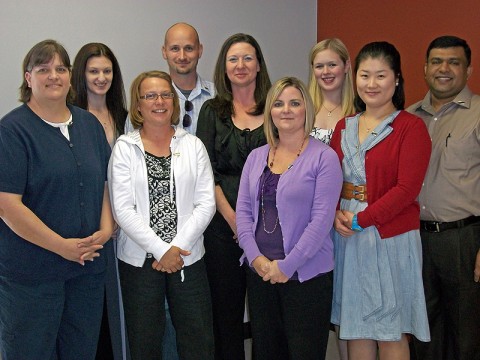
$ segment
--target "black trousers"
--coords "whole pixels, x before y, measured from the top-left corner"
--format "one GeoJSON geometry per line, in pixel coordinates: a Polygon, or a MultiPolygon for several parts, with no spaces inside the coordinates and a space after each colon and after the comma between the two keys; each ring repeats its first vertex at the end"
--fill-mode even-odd
{"type": "Polygon", "coordinates": [[[168,274],[152,269],[153,258],[146,260],[142,268],[136,267],[119,260],[119,268],[128,338],[132,360],[149,360],[162,359],[162,342],[165,326],[165,294],[169,305],[169,309],[176,332],[179,358],[183,360],[198,359],[214,359],[214,349],[211,303],[207,277],[203,259],[183,268],[183,274],[179,271],[172,274],[168,274]]]}
{"type": "Polygon", "coordinates": [[[423,255],[423,278],[431,336],[431,343],[413,342],[418,360],[480,360],[480,283],[474,283],[474,268],[476,255],[480,247],[480,223],[457,229],[447,230],[439,233],[421,232],[423,255]]]}
{"type": "Polygon", "coordinates": [[[245,306],[246,284],[245,273],[239,262],[242,251],[233,238],[233,234],[219,234],[208,228],[204,234],[204,243],[206,251],[205,258],[209,283],[211,291],[214,326],[215,348],[215,360],[245,360],[244,345],[244,333],[243,322],[245,306]]]}
{"type": "Polygon", "coordinates": [[[324,360],[326,355],[330,324],[333,284],[333,273],[330,272],[304,282],[292,280],[285,283],[272,284],[265,281],[246,265],[248,298],[251,321],[254,353],[257,359],[268,360],[287,360],[291,359],[314,360],[324,360]]]}

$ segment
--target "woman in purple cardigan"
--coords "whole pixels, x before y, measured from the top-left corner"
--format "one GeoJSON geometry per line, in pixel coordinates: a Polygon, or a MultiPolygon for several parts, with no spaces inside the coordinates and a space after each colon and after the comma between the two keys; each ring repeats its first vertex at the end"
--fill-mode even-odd
{"type": "Polygon", "coordinates": [[[315,115],[312,103],[304,84],[299,79],[287,77],[277,81],[268,93],[265,110],[264,128],[268,144],[252,151],[243,169],[237,203],[237,228],[240,247],[245,251],[241,261],[247,269],[247,284],[254,352],[259,359],[321,359],[325,357],[329,331],[332,294],[333,245],[330,235],[342,182],[342,175],[337,156],[329,147],[309,136],[313,126],[315,115]]]}

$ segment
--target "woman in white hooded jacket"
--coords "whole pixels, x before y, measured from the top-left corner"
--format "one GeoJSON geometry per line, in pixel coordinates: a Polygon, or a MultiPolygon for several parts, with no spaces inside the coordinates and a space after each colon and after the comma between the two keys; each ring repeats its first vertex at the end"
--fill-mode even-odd
{"type": "Polygon", "coordinates": [[[179,120],[179,101],[168,74],[160,71],[150,71],[139,75],[133,82],[131,87],[130,118],[136,130],[119,138],[113,149],[108,171],[110,194],[114,217],[120,227],[117,252],[127,328],[132,359],[141,358],[155,359],[160,358],[165,319],[164,299],[166,294],[177,337],[178,352],[181,359],[213,359],[213,340],[212,317],[210,296],[203,258],[204,252],[203,233],[215,212],[214,183],[210,162],[204,145],[198,138],[175,126],[179,120]]]}

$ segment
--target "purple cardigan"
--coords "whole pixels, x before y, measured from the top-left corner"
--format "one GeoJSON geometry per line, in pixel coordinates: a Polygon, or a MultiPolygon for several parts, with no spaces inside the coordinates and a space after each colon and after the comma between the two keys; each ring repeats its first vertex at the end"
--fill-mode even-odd
{"type": "MultiPolygon", "coordinates": [[[[283,235],[283,244],[286,256],[284,260],[278,260],[280,270],[290,278],[297,270],[299,280],[302,282],[333,269],[333,245],[330,234],[343,181],[342,173],[338,157],[333,150],[321,142],[310,137],[309,143],[303,153],[293,162],[292,166],[281,175],[277,190],[277,204],[279,219],[283,235]]],[[[269,145],[265,145],[252,151],[248,157],[243,169],[236,208],[236,219],[239,242],[240,247],[244,250],[244,254],[240,260],[242,264],[247,258],[249,265],[257,257],[261,255],[255,240],[255,231],[257,226],[259,210],[258,192],[259,180],[267,162],[269,145]]]]}

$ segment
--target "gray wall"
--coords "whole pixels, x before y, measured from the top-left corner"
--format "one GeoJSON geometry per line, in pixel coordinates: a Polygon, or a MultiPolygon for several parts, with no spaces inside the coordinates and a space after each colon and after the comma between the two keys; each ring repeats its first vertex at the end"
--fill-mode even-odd
{"type": "Polygon", "coordinates": [[[1,62],[0,93],[0,117],[18,105],[18,88],[22,80],[21,64],[25,55],[34,44],[47,38],[52,38],[62,43],[69,52],[72,61],[81,46],[89,42],[104,42],[114,51],[120,63],[127,93],[132,80],[140,72],[153,69],[169,70],[160,54],[166,29],[175,22],[184,21],[190,23],[197,28],[205,50],[199,64],[199,73],[207,79],[212,79],[214,66],[221,44],[229,36],[240,31],[253,35],[262,47],[272,81],[284,75],[294,75],[307,82],[308,72],[308,51],[316,41],[316,18],[317,0],[195,0],[84,0],[76,1],[46,0],[3,0],[0,15],[1,62]]]}

